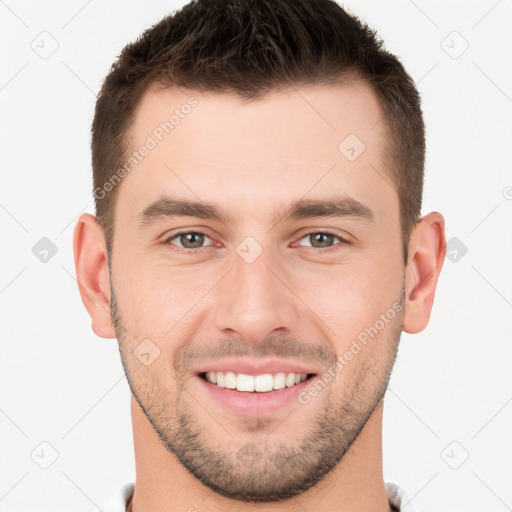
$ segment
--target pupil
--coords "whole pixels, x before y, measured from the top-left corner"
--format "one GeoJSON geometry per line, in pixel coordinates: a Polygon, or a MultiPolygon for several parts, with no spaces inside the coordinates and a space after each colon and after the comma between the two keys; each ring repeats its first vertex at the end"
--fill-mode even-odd
{"type": "MultiPolygon", "coordinates": [[[[184,246],[188,248],[196,248],[201,246],[203,242],[203,236],[199,233],[187,233],[181,236],[181,241],[184,246]],[[192,247],[187,246],[188,243],[191,243],[192,247]]],[[[326,233],[318,233],[312,236],[315,241],[314,246],[316,247],[316,242],[319,242],[321,248],[327,246],[332,243],[333,235],[326,233]]]]}
{"type": "MultiPolygon", "coordinates": [[[[322,244],[322,237],[324,237],[326,238],[328,242],[332,242],[333,235],[326,233],[318,233],[314,235],[314,239],[316,242],[319,238],[320,244],[322,244]]],[[[326,246],[325,243],[320,247],[324,247],[326,246]]],[[[313,245],[316,247],[314,244],[313,245]]]]}
{"type": "Polygon", "coordinates": [[[203,241],[202,237],[204,236],[198,233],[188,233],[181,236],[181,243],[187,248],[194,248],[201,247],[203,241]],[[198,237],[198,241],[197,239],[194,243],[194,237],[198,237]],[[191,243],[193,247],[188,246],[188,244],[191,243]]]}

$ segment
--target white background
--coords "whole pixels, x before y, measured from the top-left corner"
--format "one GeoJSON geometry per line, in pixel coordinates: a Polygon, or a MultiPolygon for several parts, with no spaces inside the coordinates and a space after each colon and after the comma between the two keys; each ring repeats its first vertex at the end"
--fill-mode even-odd
{"type": "MultiPolygon", "coordinates": [[[[151,2],[82,0],[38,2],[0,1],[1,72],[0,76],[1,134],[0,223],[1,227],[0,278],[0,511],[91,511],[104,504],[122,483],[135,479],[128,388],[120,362],[116,341],[99,339],[91,330],[90,320],[79,298],[72,253],[72,233],[76,217],[82,212],[93,212],[89,141],[96,93],[106,73],[123,46],[183,2],[151,2]],[[31,251],[42,237],[50,238],[58,252],[44,264],[31,251]],[[49,58],[42,59],[32,47],[50,49],[59,46],[49,58]],[[37,465],[51,463],[54,452],[59,458],[46,470],[37,465]]],[[[423,214],[437,210],[445,216],[447,241],[455,237],[468,249],[456,262],[445,260],[429,327],[418,335],[403,334],[399,355],[385,404],[384,437],[385,479],[403,486],[419,511],[506,511],[512,508],[512,350],[511,346],[512,280],[512,143],[511,0],[461,2],[396,0],[385,2],[353,0],[342,3],[378,31],[389,50],[398,55],[416,82],[423,100],[428,150],[423,214]]]]}

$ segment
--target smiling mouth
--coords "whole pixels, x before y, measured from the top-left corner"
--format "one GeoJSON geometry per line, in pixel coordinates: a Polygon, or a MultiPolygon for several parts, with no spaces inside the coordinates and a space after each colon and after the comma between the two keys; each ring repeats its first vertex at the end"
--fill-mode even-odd
{"type": "Polygon", "coordinates": [[[317,374],[311,373],[304,373],[282,372],[257,375],[249,375],[241,373],[213,371],[215,372],[203,372],[199,374],[199,377],[218,387],[230,389],[241,392],[256,393],[265,393],[286,388],[292,387],[313,377],[317,374]]]}

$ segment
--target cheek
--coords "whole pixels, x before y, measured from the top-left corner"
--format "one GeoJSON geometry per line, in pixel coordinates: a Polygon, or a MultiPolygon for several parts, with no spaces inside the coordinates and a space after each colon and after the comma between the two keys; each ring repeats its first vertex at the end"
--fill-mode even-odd
{"type": "Polygon", "coordinates": [[[137,338],[144,337],[157,340],[163,340],[176,337],[190,321],[196,311],[195,307],[202,300],[218,279],[209,272],[200,271],[197,269],[159,264],[152,265],[142,261],[133,260],[124,264],[123,269],[118,272],[119,277],[116,281],[116,296],[120,313],[124,324],[137,338]]]}
{"type": "MultiPolygon", "coordinates": [[[[299,261],[281,273],[289,286],[300,299],[297,303],[297,308],[305,309],[301,302],[312,312],[309,316],[311,323],[323,321],[334,333],[326,329],[326,337],[339,339],[342,343],[376,321],[400,296],[403,269],[396,263],[401,256],[400,245],[380,242],[362,252],[348,256],[343,263],[333,265],[299,261]]],[[[198,316],[204,317],[205,308],[216,306],[208,301],[215,295],[222,294],[222,277],[227,270],[223,264],[172,265],[161,260],[132,251],[116,262],[114,280],[119,311],[124,324],[137,339],[149,338],[158,341],[173,340],[186,340],[190,330],[201,321],[198,316]],[[215,287],[215,293],[208,299],[207,294],[215,287]]]]}
{"type": "Polygon", "coordinates": [[[339,389],[354,387],[354,382],[360,382],[362,387],[372,388],[376,382],[384,379],[396,352],[403,315],[401,303],[401,280],[399,276],[391,283],[387,277],[380,273],[369,273],[358,277],[353,275],[347,276],[342,285],[330,286],[323,298],[325,309],[330,308],[328,315],[329,320],[325,322],[335,333],[328,333],[328,339],[338,360],[340,371],[338,382],[339,389]]]}
{"type": "MultiPolygon", "coordinates": [[[[333,349],[337,353],[343,352],[360,333],[373,326],[381,319],[381,315],[386,315],[387,322],[384,329],[380,329],[379,338],[386,336],[391,324],[390,319],[395,317],[396,309],[399,307],[403,282],[403,269],[393,257],[383,258],[377,254],[374,258],[356,258],[342,265],[327,267],[322,271],[301,273],[300,278],[294,281],[294,287],[303,301],[317,317],[330,329],[325,331],[328,338],[332,340],[333,349]]],[[[382,326],[380,321],[378,327],[382,326]]]]}

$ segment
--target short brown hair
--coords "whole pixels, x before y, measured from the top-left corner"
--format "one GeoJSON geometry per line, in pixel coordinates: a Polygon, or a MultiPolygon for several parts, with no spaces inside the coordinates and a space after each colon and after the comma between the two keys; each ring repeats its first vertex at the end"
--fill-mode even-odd
{"type": "Polygon", "coordinates": [[[124,48],[105,79],[98,97],[93,121],[91,146],[96,216],[109,246],[113,243],[114,210],[119,187],[112,186],[107,194],[104,187],[126,160],[130,143],[130,128],[142,96],[150,84],[174,85],[194,90],[221,93],[234,93],[246,99],[256,99],[268,92],[287,85],[335,83],[344,77],[354,75],[371,85],[378,98],[383,111],[389,139],[385,149],[385,163],[391,174],[399,197],[404,263],[407,263],[408,246],[410,234],[420,215],[422,199],[425,151],[425,130],[418,92],[413,81],[396,56],[386,51],[376,32],[356,17],[347,13],[333,0],[195,0],[165,17],[124,48]]]}

